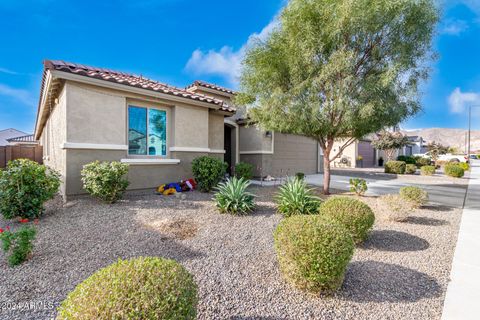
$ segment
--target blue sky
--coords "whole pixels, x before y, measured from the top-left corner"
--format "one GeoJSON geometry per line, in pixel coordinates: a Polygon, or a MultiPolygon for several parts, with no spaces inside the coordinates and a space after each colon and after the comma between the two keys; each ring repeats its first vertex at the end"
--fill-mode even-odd
{"type": "MultiPolygon", "coordinates": [[[[109,1],[1,0],[0,5],[0,44],[0,129],[12,127],[29,132],[33,131],[42,71],[42,60],[47,59],[58,59],[139,74],[178,86],[184,87],[196,79],[200,79],[235,88],[245,46],[253,34],[264,38],[274,25],[275,17],[285,4],[285,0],[253,0],[233,1],[209,0],[200,2],[191,0],[117,0],[109,1]]],[[[446,0],[442,5],[442,19],[434,42],[440,58],[432,64],[432,74],[429,81],[423,85],[423,112],[403,125],[409,129],[436,127],[464,128],[467,122],[466,106],[470,104],[480,105],[480,0],[446,0]]],[[[480,107],[472,123],[476,129],[480,129],[480,107]]]]}

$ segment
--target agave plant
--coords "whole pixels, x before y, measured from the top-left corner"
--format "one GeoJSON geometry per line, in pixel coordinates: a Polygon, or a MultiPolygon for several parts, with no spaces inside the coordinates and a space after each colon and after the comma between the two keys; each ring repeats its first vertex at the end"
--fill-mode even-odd
{"type": "Polygon", "coordinates": [[[247,187],[251,184],[246,179],[233,177],[224,182],[219,184],[216,188],[216,192],[214,198],[217,207],[222,213],[241,214],[246,214],[254,209],[254,195],[246,191],[247,187]]]}
{"type": "Polygon", "coordinates": [[[293,179],[288,179],[284,185],[279,188],[279,192],[275,197],[277,204],[277,211],[286,217],[303,214],[317,214],[321,201],[321,199],[313,195],[313,189],[307,187],[306,182],[302,179],[295,178],[293,179]]]}

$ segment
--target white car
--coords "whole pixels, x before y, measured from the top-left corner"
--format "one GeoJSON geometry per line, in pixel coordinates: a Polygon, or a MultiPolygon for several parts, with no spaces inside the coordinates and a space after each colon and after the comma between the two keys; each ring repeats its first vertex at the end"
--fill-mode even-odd
{"type": "Polygon", "coordinates": [[[439,155],[438,160],[442,161],[455,162],[459,162],[468,163],[468,157],[465,155],[443,154],[445,155],[439,155]]]}

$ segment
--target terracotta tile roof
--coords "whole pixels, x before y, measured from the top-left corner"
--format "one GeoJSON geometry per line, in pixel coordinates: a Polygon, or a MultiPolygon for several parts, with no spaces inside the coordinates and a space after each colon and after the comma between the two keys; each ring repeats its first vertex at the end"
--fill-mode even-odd
{"type": "Polygon", "coordinates": [[[94,67],[57,60],[45,60],[44,63],[45,69],[48,69],[65,72],[97,79],[108,81],[133,87],[140,88],[184,98],[212,104],[220,107],[220,110],[230,112],[235,112],[235,108],[229,105],[222,100],[202,94],[189,92],[189,91],[165,84],[145,77],[107,69],[94,67]]]}
{"type": "Polygon", "coordinates": [[[34,135],[32,134],[28,134],[30,135],[26,135],[17,137],[10,138],[6,140],[9,142],[35,142],[34,135]]]}
{"type": "Polygon", "coordinates": [[[199,87],[203,87],[219,91],[234,95],[236,92],[232,90],[218,85],[205,82],[200,80],[196,80],[193,84],[189,85],[186,89],[188,89],[195,86],[199,87]]]}

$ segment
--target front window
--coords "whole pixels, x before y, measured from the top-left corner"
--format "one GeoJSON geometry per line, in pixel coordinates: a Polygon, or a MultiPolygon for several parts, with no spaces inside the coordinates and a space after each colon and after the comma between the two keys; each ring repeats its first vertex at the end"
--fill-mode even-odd
{"type": "Polygon", "coordinates": [[[136,155],[166,156],[166,147],[167,143],[166,136],[166,111],[157,109],[132,106],[128,106],[128,131],[129,155],[136,155]]]}

